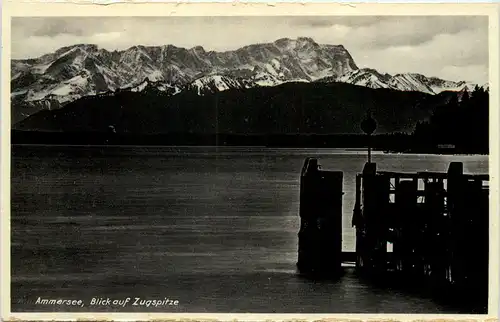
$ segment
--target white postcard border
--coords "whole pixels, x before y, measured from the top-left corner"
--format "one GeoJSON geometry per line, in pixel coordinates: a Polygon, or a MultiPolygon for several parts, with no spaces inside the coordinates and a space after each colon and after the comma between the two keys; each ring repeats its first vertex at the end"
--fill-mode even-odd
{"type": "Polygon", "coordinates": [[[3,3],[2,18],[2,69],[1,78],[2,84],[1,95],[2,103],[0,113],[0,212],[1,244],[0,273],[1,281],[0,300],[2,320],[171,320],[223,321],[246,320],[244,321],[269,320],[275,321],[308,320],[342,321],[351,320],[394,320],[398,321],[419,320],[498,320],[499,234],[499,162],[499,91],[499,17],[497,4],[424,4],[308,3],[244,3],[240,2],[226,3],[147,3],[125,4],[121,3],[104,5],[70,3],[25,3],[10,1],[3,3]],[[489,72],[490,94],[490,208],[489,315],[451,315],[435,314],[430,315],[396,314],[217,314],[200,313],[196,314],[178,313],[10,313],[10,127],[10,25],[11,17],[20,16],[202,16],[235,16],[310,15],[314,16],[347,15],[489,15],[489,72]]]}

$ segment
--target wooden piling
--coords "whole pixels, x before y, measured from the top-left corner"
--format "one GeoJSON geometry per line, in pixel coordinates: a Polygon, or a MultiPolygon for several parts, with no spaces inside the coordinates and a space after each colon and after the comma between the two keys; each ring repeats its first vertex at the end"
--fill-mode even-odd
{"type": "Polygon", "coordinates": [[[417,192],[416,181],[399,181],[398,177],[398,188],[395,193],[395,200],[397,215],[397,224],[394,225],[399,237],[395,245],[397,249],[395,253],[397,259],[400,264],[401,271],[406,274],[414,274],[418,268],[416,267],[419,263],[417,249],[416,240],[419,228],[416,220],[418,216],[417,209],[417,192]]]}
{"type": "Polygon", "coordinates": [[[320,170],[317,159],[307,158],[304,163],[301,175],[300,210],[301,225],[299,233],[299,253],[297,265],[301,273],[312,275],[335,275],[339,273],[341,268],[342,234],[342,210],[343,176],[342,171],[328,171],[320,170]]]}
{"type": "Polygon", "coordinates": [[[424,188],[424,205],[422,215],[425,221],[424,241],[425,245],[424,252],[427,254],[425,264],[425,275],[433,280],[438,281],[446,280],[446,273],[449,257],[447,244],[449,239],[449,232],[447,228],[449,225],[445,211],[445,196],[444,183],[442,179],[438,179],[432,181],[426,180],[424,188]]]}
{"type": "Polygon", "coordinates": [[[363,218],[365,222],[365,230],[363,256],[368,269],[375,271],[385,271],[387,263],[387,252],[388,230],[387,224],[388,218],[388,210],[390,183],[388,176],[378,176],[376,170],[376,163],[366,163],[363,171],[362,188],[363,218]]]}

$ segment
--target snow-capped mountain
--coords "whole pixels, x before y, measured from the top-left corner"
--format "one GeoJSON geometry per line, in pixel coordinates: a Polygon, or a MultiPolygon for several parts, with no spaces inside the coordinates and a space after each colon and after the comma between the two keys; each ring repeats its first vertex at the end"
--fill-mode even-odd
{"type": "MultiPolygon", "coordinates": [[[[347,83],[376,89],[383,88],[393,89],[403,91],[416,91],[434,95],[446,91],[461,91],[465,89],[470,92],[475,88],[476,84],[463,81],[457,82],[444,80],[433,77],[429,78],[421,74],[413,73],[397,74],[393,76],[389,74],[382,74],[373,69],[365,68],[351,71],[339,77],[328,77],[317,81],[323,82],[330,82],[334,81],[347,83]]],[[[487,84],[482,87],[488,89],[487,84]]]]}
{"type": "Polygon", "coordinates": [[[343,46],[319,45],[310,38],[299,38],[294,40],[284,38],[271,43],[250,45],[234,51],[221,52],[207,51],[199,46],[190,49],[180,48],[171,45],[151,47],[135,46],[123,51],[110,52],[93,45],[76,45],[62,48],[53,53],[34,59],[12,60],[12,92],[18,96],[32,88],[36,94],[28,97],[30,101],[42,99],[48,95],[64,96],[71,94],[79,95],[79,89],[84,89],[87,94],[93,94],[137,84],[146,78],[152,81],[163,81],[179,84],[185,84],[204,75],[217,74],[242,75],[260,78],[262,73],[270,74],[276,82],[283,82],[292,79],[300,79],[313,80],[333,74],[340,75],[357,68],[351,56],[343,46]],[[58,88],[63,83],[71,87],[76,86],[73,91],[66,87],[66,91],[58,88]]]}
{"type": "Polygon", "coordinates": [[[380,73],[372,69],[359,69],[348,51],[341,45],[327,45],[317,44],[312,38],[300,37],[296,39],[283,38],[271,43],[249,45],[236,50],[223,52],[207,51],[200,45],[189,49],[176,47],[172,45],[158,46],[135,46],[123,51],[108,51],[94,45],[82,44],[61,48],[55,52],[33,59],[11,60],[11,95],[13,110],[13,123],[43,109],[56,109],[83,96],[111,94],[118,90],[142,91],[147,90],[155,90],[168,95],[174,95],[184,90],[194,91],[200,95],[207,93],[237,88],[244,89],[259,86],[274,86],[288,82],[298,82],[327,81],[342,82],[374,88],[389,88],[407,91],[419,91],[431,94],[435,94],[445,90],[460,90],[470,85],[464,82],[452,82],[416,74],[400,74],[393,76],[380,73]]]}

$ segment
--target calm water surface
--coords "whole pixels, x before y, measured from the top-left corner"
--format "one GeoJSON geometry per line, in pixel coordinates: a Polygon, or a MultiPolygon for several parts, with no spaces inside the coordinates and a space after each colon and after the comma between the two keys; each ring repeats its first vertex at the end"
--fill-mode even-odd
{"type": "MultiPolygon", "coordinates": [[[[366,158],[364,153],[353,151],[303,149],[211,148],[13,146],[12,152],[12,311],[51,311],[55,310],[106,311],[219,312],[284,312],[327,313],[345,312],[424,313],[454,312],[428,299],[420,298],[393,290],[379,289],[359,282],[349,270],[340,281],[316,283],[296,277],[299,193],[299,175],[305,156],[317,156],[323,168],[344,171],[343,250],[353,252],[355,239],[351,223],[356,173],[361,171],[366,158]],[[163,299],[178,299],[178,307],[90,306],[91,297],[163,299]],[[82,308],[50,307],[33,304],[40,297],[83,299],[88,303],[82,308]]],[[[446,171],[449,161],[463,161],[467,173],[488,173],[488,156],[459,156],[374,154],[373,159],[380,169],[391,171],[446,171]]]]}

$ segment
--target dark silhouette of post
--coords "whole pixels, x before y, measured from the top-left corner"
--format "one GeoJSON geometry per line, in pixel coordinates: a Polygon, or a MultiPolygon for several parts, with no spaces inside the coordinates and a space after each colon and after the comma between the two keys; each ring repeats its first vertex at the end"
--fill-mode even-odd
{"type": "Polygon", "coordinates": [[[306,158],[302,169],[300,183],[300,210],[301,226],[298,234],[299,240],[298,258],[297,267],[301,274],[313,277],[337,277],[341,271],[342,241],[342,218],[343,172],[339,171],[326,171],[319,168],[318,160],[314,158],[306,158]]]}
{"type": "Polygon", "coordinates": [[[361,128],[366,135],[367,133],[368,153],[368,163],[371,163],[371,135],[375,130],[377,126],[377,125],[376,121],[372,118],[370,111],[369,113],[368,111],[366,119],[363,120],[361,124],[361,128]]]}

